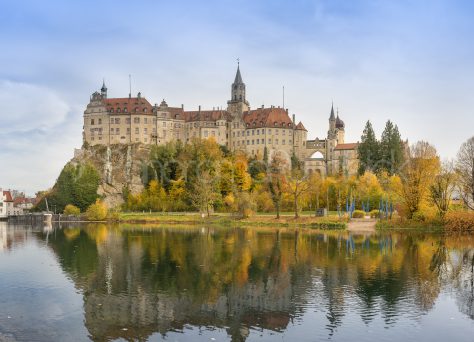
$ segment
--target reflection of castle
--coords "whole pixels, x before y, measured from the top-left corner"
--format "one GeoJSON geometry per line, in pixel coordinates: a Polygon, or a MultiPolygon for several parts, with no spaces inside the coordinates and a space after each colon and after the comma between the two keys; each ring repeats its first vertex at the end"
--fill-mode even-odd
{"type": "Polygon", "coordinates": [[[453,269],[445,278],[456,291],[459,309],[470,315],[473,309],[472,288],[463,285],[473,279],[471,269],[474,256],[471,248],[451,259],[437,252],[440,238],[423,235],[415,239],[407,234],[353,235],[343,232],[298,232],[281,229],[197,229],[191,228],[144,230],[131,231],[108,228],[104,225],[60,230],[50,237],[49,245],[57,253],[62,266],[84,294],[85,324],[93,340],[130,339],[145,339],[155,333],[166,334],[172,331],[185,331],[187,327],[225,329],[233,341],[244,341],[252,332],[252,327],[284,332],[294,326],[289,322],[309,310],[322,313],[322,317],[311,323],[326,327],[320,336],[337,335],[340,326],[344,325],[348,316],[359,315],[365,324],[378,326],[382,316],[386,327],[406,318],[418,317],[433,309],[440,291],[439,275],[435,270],[453,269]]]}
{"type": "Polygon", "coordinates": [[[344,144],[344,122],[331,110],[327,140],[307,140],[307,131],[301,122],[296,123],[294,114],[291,118],[287,109],[275,107],[251,109],[246,97],[246,87],[238,67],[234,81],[231,86],[231,96],[226,109],[214,108],[210,110],[203,110],[185,111],[183,107],[170,107],[164,99],[160,104],[151,105],[139,92],[136,97],[120,98],[108,98],[105,82],[100,91],[93,92],[84,114],[84,124],[83,137],[84,143],[95,145],[132,144],[136,143],[161,145],[171,141],[187,142],[194,138],[210,138],[232,150],[243,150],[250,156],[264,157],[265,149],[270,156],[277,152],[281,154],[289,160],[293,153],[301,160],[305,160],[306,170],[310,172],[320,172],[324,175],[338,172],[341,167],[345,173],[355,173],[357,160],[356,144],[344,144]],[[313,157],[316,152],[321,152],[321,158],[313,157]]]}

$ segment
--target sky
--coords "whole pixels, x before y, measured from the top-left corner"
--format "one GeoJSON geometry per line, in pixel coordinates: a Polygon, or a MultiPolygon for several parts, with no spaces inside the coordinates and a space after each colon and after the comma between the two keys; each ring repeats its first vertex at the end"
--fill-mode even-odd
{"type": "Polygon", "coordinates": [[[109,97],[127,97],[129,90],[128,74],[132,74],[132,93],[140,92],[153,104],[165,99],[170,106],[184,105],[185,109],[226,107],[238,57],[250,107],[283,105],[282,87],[285,86],[285,108],[307,127],[309,139],[326,137],[330,109],[332,101],[346,125],[346,142],[357,142],[368,119],[379,137],[388,119],[397,124],[403,138],[411,142],[426,140],[433,144],[442,158],[454,158],[461,144],[474,134],[474,2],[465,0],[352,0],[282,0],[120,1],[1,0],[0,8],[0,187],[26,191],[28,195],[51,187],[65,164],[82,144],[83,112],[92,93],[100,88],[105,78],[109,97]]]}

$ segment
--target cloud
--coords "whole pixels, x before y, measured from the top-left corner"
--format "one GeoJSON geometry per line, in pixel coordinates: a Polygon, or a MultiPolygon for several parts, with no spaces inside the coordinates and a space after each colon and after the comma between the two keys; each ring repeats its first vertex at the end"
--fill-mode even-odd
{"type": "Polygon", "coordinates": [[[32,84],[14,82],[6,80],[0,80],[0,126],[3,134],[33,130],[46,130],[56,125],[64,120],[70,109],[69,105],[63,100],[53,91],[45,87],[32,84]]]}

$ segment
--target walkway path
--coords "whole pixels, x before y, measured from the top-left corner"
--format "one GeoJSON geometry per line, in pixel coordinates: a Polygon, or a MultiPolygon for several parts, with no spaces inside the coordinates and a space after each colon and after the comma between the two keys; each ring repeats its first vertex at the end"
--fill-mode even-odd
{"type": "Polygon", "coordinates": [[[354,219],[354,218],[348,223],[348,227],[347,230],[351,232],[375,232],[375,228],[377,220],[375,219],[368,218],[354,219]]]}

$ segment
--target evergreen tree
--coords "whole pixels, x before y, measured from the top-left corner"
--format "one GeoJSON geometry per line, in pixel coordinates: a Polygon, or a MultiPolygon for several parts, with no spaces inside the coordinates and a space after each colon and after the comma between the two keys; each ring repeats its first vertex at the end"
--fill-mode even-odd
{"type": "Polygon", "coordinates": [[[264,165],[268,165],[269,159],[268,153],[268,149],[265,145],[264,149],[263,158],[263,162],[266,164],[264,165]]]}
{"type": "Polygon", "coordinates": [[[386,125],[381,137],[380,148],[380,169],[386,170],[390,175],[398,173],[403,163],[404,158],[403,149],[403,143],[401,139],[398,127],[389,120],[386,125]]]}
{"type": "Polygon", "coordinates": [[[379,143],[376,138],[375,134],[370,121],[367,121],[365,128],[361,137],[361,141],[358,147],[359,163],[358,173],[361,175],[365,173],[365,171],[370,171],[374,172],[378,171],[380,158],[379,151],[379,143]]]}

